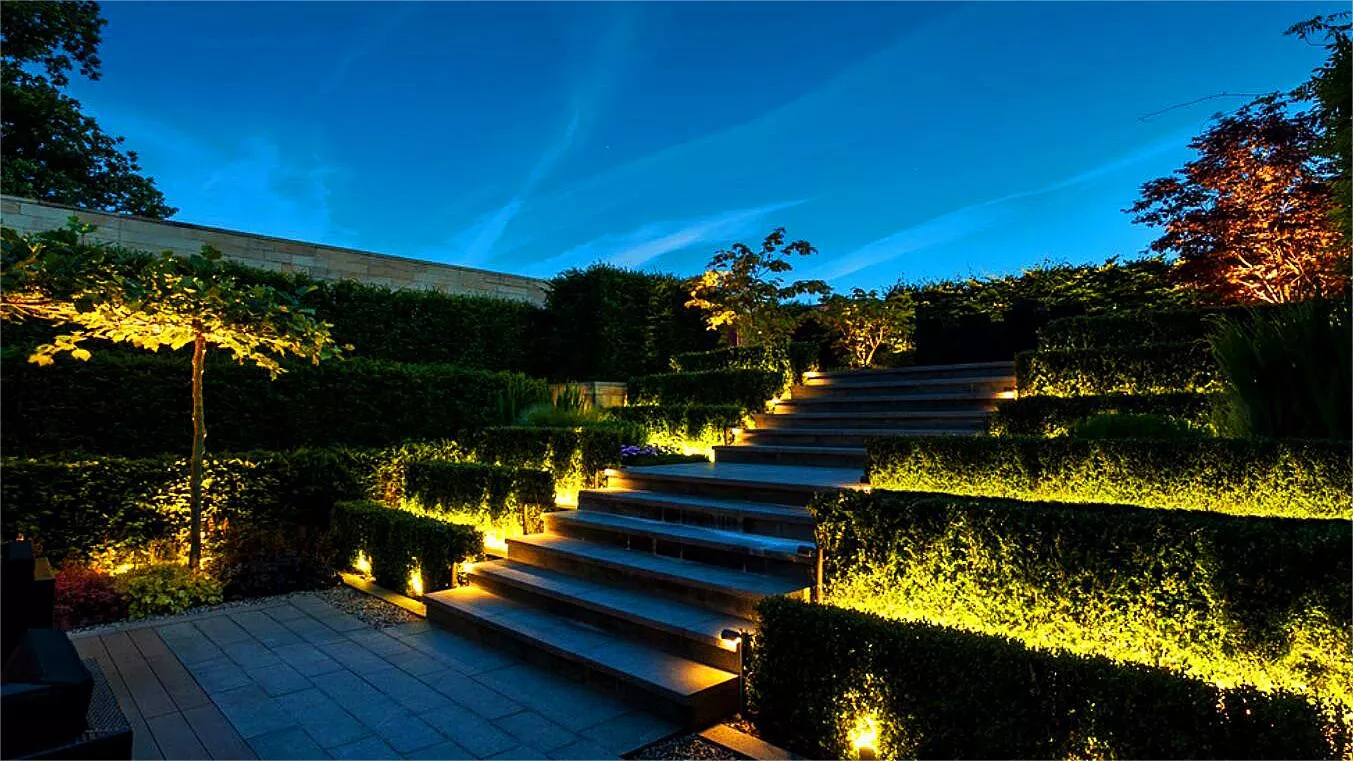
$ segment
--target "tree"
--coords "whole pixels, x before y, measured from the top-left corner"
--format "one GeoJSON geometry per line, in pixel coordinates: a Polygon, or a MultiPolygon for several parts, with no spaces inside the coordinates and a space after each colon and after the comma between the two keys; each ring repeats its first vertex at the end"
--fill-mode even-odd
{"type": "Polygon", "coordinates": [[[1199,155],[1171,176],[1143,184],[1141,199],[1128,209],[1136,222],[1164,229],[1164,234],[1149,246],[1156,252],[1174,252],[1180,259],[1175,273],[1185,282],[1229,302],[1289,302],[1342,291],[1348,284],[1347,259],[1332,215],[1335,205],[1330,162],[1318,158],[1320,135],[1317,118],[1309,111],[1294,110],[1291,99],[1280,94],[1262,97],[1230,115],[1223,116],[1188,145],[1199,155]]]}
{"type": "Polygon", "coordinates": [[[830,293],[830,288],[821,280],[796,281],[786,286],[780,275],[793,269],[789,257],[814,255],[818,251],[805,240],[785,244],[785,228],[777,228],[765,238],[760,251],[755,251],[741,243],[715,253],[704,274],[692,281],[689,300],[685,306],[704,310],[706,325],[712,331],[732,327],[731,344],[758,343],[770,344],[786,341],[800,318],[782,302],[801,295],[830,293]]]}
{"type": "Polygon", "coordinates": [[[83,113],[79,102],[63,93],[73,67],[90,80],[99,80],[101,63],[97,55],[104,20],[97,2],[43,2],[7,2],[0,5],[0,172],[0,188],[4,193],[81,207],[162,219],[175,213],[151,179],[141,175],[136,152],[119,150],[124,138],[107,135],[92,118],[83,113]]]}
{"type": "Polygon", "coordinates": [[[911,336],[915,313],[915,306],[910,292],[900,283],[892,287],[882,298],[876,291],[865,291],[856,287],[849,295],[833,294],[823,298],[821,319],[836,333],[838,343],[849,355],[852,367],[868,367],[872,365],[876,352],[885,346],[897,351],[905,351],[911,347],[911,336]]]}
{"type": "Polygon", "coordinates": [[[1321,135],[1317,147],[1321,155],[1332,163],[1335,174],[1333,182],[1336,204],[1333,218],[1348,240],[1353,239],[1353,177],[1353,46],[1350,39],[1350,12],[1346,11],[1328,16],[1318,16],[1289,28],[1286,34],[1298,36],[1308,43],[1319,39],[1329,53],[1325,63],[1312,73],[1312,78],[1291,94],[1296,98],[1311,102],[1321,135]]]}
{"type": "Polygon", "coordinates": [[[86,362],[92,356],[85,342],[98,338],[154,351],[192,346],[192,413],[193,435],[190,476],[190,567],[198,567],[201,557],[202,470],[206,433],[203,393],[205,356],[208,345],[227,349],[239,363],[252,362],[275,378],[286,370],[280,361],[290,354],[316,362],[342,354],[330,337],[330,324],[317,321],[312,311],[299,303],[311,286],[291,292],[263,285],[243,286],[227,269],[219,253],[205,246],[201,254],[183,258],[170,253],[151,255],[85,242],[83,235],[94,230],[73,218],[67,228],[24,237],[8,227],[0,231],[0,318],[8,320],[40,319],[70,329],[34,350],[28,362],[50,366],[61,352],[86,362]]]}

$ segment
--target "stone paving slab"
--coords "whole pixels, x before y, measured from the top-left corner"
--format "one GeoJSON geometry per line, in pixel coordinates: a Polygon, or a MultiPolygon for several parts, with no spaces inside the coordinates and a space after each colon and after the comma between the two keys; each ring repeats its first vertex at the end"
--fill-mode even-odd
{"type": "Polygon", "coordinates": [[[218,613],[73,638],[81,656],[97,660],[134,729],[134,759],[346,759],[612,758],[677,731],[675,723],[630,708],[615,696],[419,621],[379,631],[314,596],[300,595],[266,607],[223,609],[218,613]]]}

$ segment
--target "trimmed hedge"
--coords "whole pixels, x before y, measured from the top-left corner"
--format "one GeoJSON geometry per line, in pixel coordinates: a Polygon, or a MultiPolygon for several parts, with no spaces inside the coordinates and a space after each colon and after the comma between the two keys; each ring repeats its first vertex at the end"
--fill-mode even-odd
{"type": "Polygon", "coordinates": [[[725,347],[707,351],[681,353],[671,357],[671,368],[678,372],[694,372],[725,369],[755,369],[778,370],[792,374],[792,381],[796,382],[805,372],[817,369],[821,347],[817,342],[793,341],[784,346],[752,345],[725,347]]]}
{"type": "Polygon", "coordinates": [[[638,425],[646,431],[646,444],[690,450],[711,450],[715,446],[730,444],[732,439],[728,429],[746,427],[747,411],[739,405],[661,405],[651,404],[620,407],[609,410],[612,417],[638,425]]]}
{"type": "Polygon", "coordinates": [[[1191,342],[1079,350],[1045,350],[1021,352],[1016,357],[1016,380],[1020,395],[1077,396],[1121,393],[1147,395],[1183,392],[1204,393],[1221,391],[1222,383],[1216,363],[1207,344],[1203,342],[1191,342]]]}
{"type": "Polygon", "coordinates": [[[338,555],[349,565],[355,561],[358,552],[364,552],[370,559],[372,574],[377,584],[386,588],[412,594],[410,579],[412,571],[419,569],[425,594],[454,586],[454,565],[480,554],[482,538],[479,532],[470,527],[415,514],[368,501],[347,501],[336,504],[334,512],[335,539],[338,555]]]}
{"type": "MultiPolygon", "coordinates": [[[[538,386],[541,397],[547,393],[543,382],[512,374],[470,370],[439,364],[403,364],[356,359],[295,367],[274,382],[260,369],[238,365],[225,356],[212,356],[203,379],[209,445],[216,451],[287,450],[307,446],[384,446],[406,440],[457,437],[498,423],[498,398],[511,385],[538,386]]],[[[89,362],[60,360],[55,367],[42,368],[27,363],[24,352],[5,351],[0,357],[0,406],[5,424],[0,429],[0,443],[7,455],[33,456],[61,452],[87,452],[127,456],[188,452],[191,444],[190,358],[182,352],[166,355],[97,352],[89,362]]]]}
{"type": "Polygon", "coordinates": [[[1300,518],[1353,518],[1353,470],[1348,442],[1329,441],[1238,439],[1167,440],[1081,440],[1070,438],[886,437],[869,440],[867,474],[874,488],[1028,500],[1129,504],[1143,507],[1200,510],[1234,514],[1300,518]]]}
{"type": "Polygon", "coordinates": [[[667,406],[698,405],[735,405],[750,411],[762,411],[767,401],[781,393],[787,386],[780,372],[765,370],[727,369],[692,372],[669,373],[636,377],[629,380],[628,395],[630,404],[659,404],[667,406]]]}
{"type": "Polygon", "coordinates": [[[1347,737],[1326,738],[1319,708],[1289,694],[1263,694],[1248,688],[1223,689],[1165,671],[1115,663],[1103,658],[1040,652],[1008,639],[886,619],[867,613],[770,596],[760,604],[760,628],[749,651],[747,674],[750,707],[757,727],[769,741],[790,746],[814,758],[854,758],[848,734],[862,715],[876,716],[880,758],[1336,758],[1347,748],[1347,737]]]}
{"type": "Polygon", "coordinates": [[[473,463],[415,460],[408,463],[404,470],[404,504],[410,509],[445,521],[501,530],[513,535],[539,530],[540,514],[554,504],[554,480],[550,473],[544,471],[473,463]]]}
{"type": "Polygon", "coordinates": [[[485,429],[478,438],[474,454],[477,462],[520,468],[531,468],[550,472],[553,477],[554,498],[576,504],[578,490],[600,486],[604,469],[620,466],[620,450],[625,444],[634,443],[632,434],[623,427],[598,426],[577,428],[521,427],[496,427],[485,429]]]}
{"type": "Polygon", "coordinates": [[[879,490],[819,495],[810,506],[817,520],[817,545],[823,553],[827,602],[898,619],[1009,637],[1033,648],[1068,651],[1177,670],[1213,684],[1289,690],[1353,710],[1353,558],[1353,528],[1348,521],[1241,517],[1194,511],[1155,510],[1117,505],[1035,503],[879,490]]]}
{"type": "Polygon", "coordinates": [[[1083,350],[1165,343],[1186,343],[1205,340],[1210,332],[1209,321],[1216,315],[1241,316],[1247,314],[1247,307],[1201,307],[1192,309],[1130,311],[1071,317],[1053,320],[1038,332],[1038,348],[1045,350],[1083,350]]]}
{"type": "Polygon", "coordinates": [[[988,431],[995,436],[1036,436],[1047,437],[1064,435],[1078,422],[1100,414],[1158,414],[1180,419],[1202,428],[1209,423],[1216,397],[1208,394],[1177,393],[1148,395],[1116,394],[1068,397],[1050,396],[1032,396],[1000,401],[988,422],[988,431]]]}

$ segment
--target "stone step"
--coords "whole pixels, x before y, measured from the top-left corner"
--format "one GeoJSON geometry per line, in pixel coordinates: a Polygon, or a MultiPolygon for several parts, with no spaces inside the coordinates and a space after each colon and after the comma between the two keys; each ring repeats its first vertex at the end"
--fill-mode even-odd
{"type": "Polygon", "coordinates": [[[546,530],[560,535],[624,547],[631,550],[694,561],[752,573],[779,574],[812,581],[816,551],[814,543],[696,526],[689,526],[603,512],[567,510],[544,514],[546,530]]]}
{"type": "Polygon", "coordinates": [[[812,514],[801,506],[782,505],[760,502],[692,496],[667,492],[658,492],[619,488],[606,488],[580,491],[578,509],[582,512],[600,512],[658,520],[680,525],[689,525],[799,540],[813,541],[815,524],[812,514]]]}
{"type": "MultiPolygon", "coordinates": [[[[862,449],[869,438],[901,435],[912,436],[974,435],[982,429],[940,428],[848,428],[805,427],[795,428],[743,429],[735,434],[735,443],[739,445],[764,446],[806,446],[862,449]]],[[[729,461],[720,454],[720,461],[729,461]]]]}
{"type": "Polygon", "coordinates": [[[514,537],[508,540],[508,559],[529,565],[598,581],[627,585],[688,603],[751,619],[760,598],[776,595],[794,595],[808,599],[812,584],[785,576],[748,573],[712,565],[657,555],[550,533],[514,537]]]}
{"type": "Polygon", "coordinates": [[[758,444],[754,445],[714,446],[716,462],[774,465],[826,466],[840,468],[864,468],[866,460],[866,450],[862,447],[758,444]]]}
{"type": "Polygon", "coordinates": [[[994,394],[960,392],[894,395],[875,395],[859,397],[830,395],[821,397],[783,400],[774,406],[773,412],[778,415],[806,412],[893,412],[922,410],[931,411],[990,411],[995,409],[997,398],[994,394]]]}
{"type": "Polygon", "coordinates": [[[1015,378],[1011,375],[993,376],[905,378],[891,378],[883,380],[842,383],[820,382],[794,386],[789,393],[789,398],[797,400],[827,397],[848,398],[879,396],[969,392],[996,395],[1002,392],[1013,391],[1015,387],[1015,378]]]}
{"type": "Polygon", "coordinates": [[[905,429],[930,430],[985,431],[989,412],[982,409],[952,410],[904,409],[866,412],[798,412],[779,414],[752,414],[755,429],[743,429],[748,432],[789,428],[794,429],[820,428],[839,429],[891,429],[895,434],[905,429]]]}
{"type": "Polygon", "coordinates": [[[756,627],[750,620],[669,599],[632,588],[606,584],[508,561],[493,561],[474,564],[467,573],[471,582],[500,596],[507,597],[575,619],[613,633],[716,668],[734,672],[738,671],[737,652],[719,636],[726,630],[752,631],[756,627]]]}
{"type": "Polygon", "coordinates": [[[846,488],[861,488],[863,469],[790,466],[715,462],[630,468],[607,472],[608,486],[654,492],[668,492],[693,496],[772,503],[781,505],[806,506],[816,492],[846,488]]]}
{"type": "Polygon", "coordinates": [[[698,727],[738,711],[739,679],[738,674],[674,655],[655,647],[610,635],[606,631],[513,599],[503,597],[477,586],[465,586],[424,595],[430,621],[497,646],[513,644],[518,653],[539,659],[541,655],[570,664],[586,673],[597,673],[615,680],[626,692],[643,699],[646,704],[689,727],[698,727]]]}
{"type": "Polygon", "coordinates": [[[963,377],[989,375],[1014,375],[1014,363],[1010,361],[996,361],[945,365],[914,366],[898,368],[863,370],[849,370],[805,373],[805,381],[810,384],[839,385],[854,383],[869,383],[896,378],[909,379],[932,377],[963,377]]]}

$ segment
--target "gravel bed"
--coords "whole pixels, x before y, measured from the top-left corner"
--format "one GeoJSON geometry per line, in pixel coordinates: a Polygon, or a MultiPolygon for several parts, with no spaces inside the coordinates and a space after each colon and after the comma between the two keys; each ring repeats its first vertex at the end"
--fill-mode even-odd
{"type": "Polygon", "coordinates": [[[308,591],[299,591],[285,594],[232,601],[214,605],[196,607],[175,614],[155,616],[138,619],[126,619],[118,621],[69,629],[67,633],[72,636],[88,634],[93,635],[111,633],[127,628],[139,628],[147,626],[157,626],[203,615],[229,610],[272,606],[296,596],[313,594],[308,591]]]}
{"type": "Polygon", "coordinates": [[[347,613],[355,616],[371,626],[382,629],[420,620],[420,617],[384,600],[356,589],[341,585],[334,588],[316,591],[313,594],[347,613]]]}
{"type": "Polygon", "coordinates": [[[745,757],[702,737],[698,733],[694,733],[657,742],[626,755],[625,759],[651,759],[655,760],[704,759],[724,761],[743,761],[745,757]]]}

